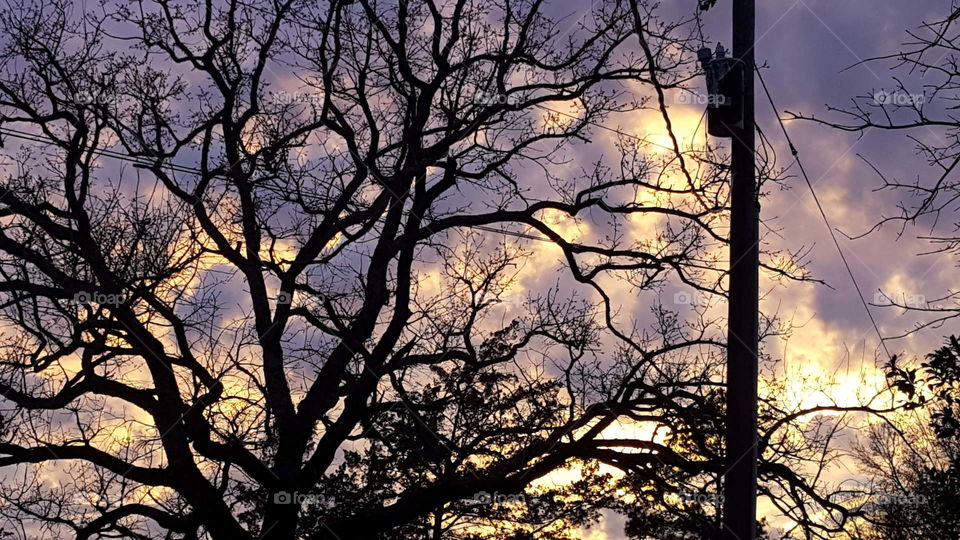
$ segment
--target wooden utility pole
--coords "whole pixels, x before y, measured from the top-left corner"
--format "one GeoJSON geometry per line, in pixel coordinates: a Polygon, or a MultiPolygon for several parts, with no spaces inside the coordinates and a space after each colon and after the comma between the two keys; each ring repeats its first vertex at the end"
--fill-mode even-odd
{"type": "Polygon", "coordinates": [[[722,540],[756,540],[757,436],[758,326],[759,211],[755,173],[754,68],[755,0],[733,0],[732,41],[732,57],[741,62],[743,81],[743,123],[731,129],[731,177],[730,260],[727,362],[726,461],[723,485],[722,540]]]}

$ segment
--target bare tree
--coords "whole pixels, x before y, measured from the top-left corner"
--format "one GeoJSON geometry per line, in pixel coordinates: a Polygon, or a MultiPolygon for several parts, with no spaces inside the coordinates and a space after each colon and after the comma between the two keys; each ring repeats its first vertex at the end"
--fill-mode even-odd
{"type": "MultiPolygon", "coordinates": [[[[871,89],[863,95],[852,98],[852,105],[846,107],[830,106],[824,118],[801,113],[791,113],[792,118],[813,121],[836,129],[864,135],[869,131],[901,133],[929,166],[928,170],[909,178],[899,178],[879,166],[868,156],[861,156],[881,180],[881,190],[894,191],[902,197],[895,213],[882,216],[873,227],[857,236],[862,237],[884,226],[897,226],[901,235],[910,224],[922,227],[921,238],[931,243],[931,253],[960,254],[960,238],[956,233],[959,222],[957,218],[960,183],[957,179],[957,166],[960,162],[960,118],[956,114],[956,105],[960,88],[960,66],[957,61],[960,3],[951,1],[945,18],[925,23],[910,31],[900,51],[868,59],[858,64],[885,68],[893,73],[888,85],[871,89]]],[[[936,298],[923,298],[896,293],[878,292],[877,305],[910,310],[924,319],[903,335],[927,328],[939,328],[960,314],[957,292],[951,290],[936,298]]]]}
{"type": "MultiPolygon", "coordinates": [[[[881,188],[901,195],[895,214],[882,216],[862,237],[888,226],[897,226],[899,236],[912,226],[922,229],[919,238],[932,244],[929,254],[960,254],[958,207],[959,185],[956,166],[960,163],[960,120],[955,113],[960,85],[960,66],[957,62],[960,3],[951,0],[942,19],[926,22],[910,32],[898,52],[865,60],[867,67],[887,67],[892,73],[889,86],[872,89],[845,107],[830,107],[823,118],[792,112],[793,118],[810,121],[863,136],[872,131],[903,135],[930,168],[901,179],[868,156],[861,156],[882,181],[881,188]]],[[[859,519],[851,521],[848,534],[856,539],[955,538],[959,531],[955,509],[959,494],[957,436],[957,355],[960,345],[952,336],[945,346],[926,356],[927,361],[910,361],[895,355],[886,367],[888,379],[906,413],[872,425],[856,446],[856,457],[868,480],[848,493],[849,505],[858,509],[859,519]]],[[[875,304],[909,311],[921,320],[892,340],[924,330],[943,330],[960,315],[957,292],[951,289],[934,298],[880,291],[875,304]]]]}
{"type": "MultiPolygon", "coordinates": [[[[688,21],[664,22],[645,3],[603,2],[576,19],[538,2],[229,1],[203,4],[159,1],[110,3],[84,13],[67,1],[4,9],[0,85],[6,173],[0,186],[2,329],[0,465],[8,472],[2,491],[9,532],[22,537],[143,538],[565,538],[609,509],[626,513],[638,538],[672,527],[694,534],[717,526],[714,508],[677,495],[715,493],[722,476],[722,323],[704,302],[691,322],[654,300],[666,283],[680,283],[704,299],[723,297],[726,193],[724,157],[712,149],[684,150],[673,135],[663,158],[627,136],[618,137],[618,156],[573,159],[612,114],[650,109],[670,126],[667,93],[684,87],[695,72],[688,21]],[[554,287],[515,298],[517,275],[545,249],[563,264],[554,287]],[[643,328],[619,313],[625,290],[649,299],[652,323],[643,328]],[[653,428],[651,436],[609,435],[623,425],[653,428]],[[602,233],[575,239],[577,226],[590,226],[602,233]],[[652,226],[646,237],[632,237],[640,219],[652,226]],[[544,481],[573,470],[572,482],[544,481]]],[[[813,411],[788,411],[771,402],[763,417],[766,491],[812,523],[806,504],[838,508],[788,462],[800,455],[825,456],[820,444],[795,446],[782,431],[813,411]]],[[[764,266],[774,278],[807,279],[790,257],[771,254],[764,266]]]]}

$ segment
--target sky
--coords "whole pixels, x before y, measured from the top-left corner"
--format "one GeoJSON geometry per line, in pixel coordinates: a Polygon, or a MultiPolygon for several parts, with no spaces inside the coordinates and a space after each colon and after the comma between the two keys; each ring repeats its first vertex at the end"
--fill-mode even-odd
{"type": "MultiPolygon", "coordinates": [[[[766,351],[780,360],[775,369],[799,404],[812,405],[834,402],[850,404],[884,383],[880,367],[885,359],[880,340],[810,192],[794,164],[784,190],[774,186],[762,203],[761,216],[779,233],[770,237],[771,247],[786,249],[810,248],[806,267],[825,284],[799,283],[766,287],[761,307],[795,323],[789,337],[769,339],[763,344],[766,351]],[[808,379],[827,376],[835,382],[828,395],[809,392],[808,379]]],[[[869,231],[882,217],[895,215],[902,194],[878,190],[883,184],[870,163],[891,179],[930,178],[934,173],[903,133],[847,133],[801,119],[785,123],[813,186],[867,303],[884,304],[884,296],[919,303],[939,298],[956,289],[954,256],[927,254],[931,246],[919,237],[930,233],[929,222],[900,231],[894,224],[857,239],[848,238],[869,231]]],[[[778,109],[826,120],[843,119],[828,107],[848,107],[855,96],[871,96],[880,91],[893,92],[895,85],[890,63],[864,61],[897,52],[910,37],[905,32],[948,15],[951,2],[927,0],[908,1],[773,0],[757,2],[756,59],[778,109]]],[[[925,330],[897,339],[924,318],[899,308],[870,305],[870,311],[890,353],[915,358],[933,350],[957,330],[956,323],[925,330]]],[[[757,121],[776,147],[781,165],[790,164],[790,154],[773,111],[757,82],[757,121]]],[[[702,17],[709,47],[719,40],[730,49],[730,0],[721,0],[702,17]]],[[[701,105],[672,105],[671,117],[698,119],[701,105]]],[[[619,538],[619,520],[613,518],[595,532],[598,538],[619,538]]],[[[624,127],[640,136],[662,133],[661,126],[646,123],[624,127]]],[[[666,12],[691,13],[694,2],[666,2],[660,7],[666,12]]],[[[943,134],[925,129],[915,135],[936,140],[943,134]]],[[[906,78],[918,87],[931,81],[915,74],[906,78]]],[[[847,473],[834,471],[837,482],[847,473]]],[[[680,121],[680,132],[692,123],[680,121]]],[[[761,516],[770,509],[761,503],[761,516]]]]}
{"type": "MultiPolygon", "coordinates": [[[[763,347],[780,362],[776,369],[800,404],[813,405],[822,400],[844,399],[884,382],[876,366],[883,361],[879,338],[806,184],[794,166],[783,188],[773,187],[763,201],[762,216],[779,233],[769,236],[770,248],[793,250],[808,246],[807,269],[827,285],[813,283],[765,284],[763,308],[795,323],[789,338],[770,338],[763,347]],[[810,394],[804,386],[804,377],[832,373],[838,383],[830,397],[810,394]]],[[[888,63],[862,63],[865,59],[898,51],[909,29],[944,16],[951,7],[946,0],[875,1],[859,0],[767,0],[758,2],[756,59],[779,109],[830,120],[829,106],[847,106],[853,96],[863,96],[894,87],[888,63]]],[[[801,120],[785,123],[829,221],[837,231],[853,236],[868,230],[883,216],[895,214],[899,194],[876,191],[882,183],[867,161],[891,177],[910,178],[932,174],[909,140],[901,134],[869,132],[861,136],[801,120]]],[[[838,233],[841,248],[867,302],[882,301],[879,291],[899,299],[935,299],[954,289],[954,259],[948,255],[917,255],[930,249],[921,238],[929,229],[908,227],[901,236],[895,227],[887,227],[855,240],[838,233]]],[[[917,356],[933,350],[955,327],[926,329],[903,339],[887,340],[889,352],[917,356]]],[[[906,332],[918,321],[917,316],[895,307],[869,307],[881,335],[889,338],[906,332]]],[[[709,47],[720,41],[729,48],[730,0],[721,0],[702,17],[709,47]]],[[[757,94],[757,121],[776,147],[782,165],[788,164],[790,154],[770,106],[761,92],[757,94]]],[[[519,278],[527,290],[550,285],[555,277],[539,270],[558,254],[549,246],[537,249],[528,272],[519,278]]],[[[611,126],[655,141],[664,135],[657,119],[612,118],[611,126]]],[[[675,103],[669,109],[681,135],[690,135],[702,112],[702,105],[675,103]]],[[[692,14],[696,0],[670,0],[659,7],[665,18],[692,14]]],[[[620,522],[612,518],[592,532],[596,538],[618,538],[620,522]]],[[[555,223],[569,239],[591,234],[589,226],[573,227],[561,222],[555,223]]],[[[587,10],[586,3],[574,9],[587,10]]],[[[603,145],[613,140],[599,138],[603,145]]],[[[932,131],[924,136],[939,137],[932,131]]]]}
{"type": "MultiPolygon", "coordinates": [[[[758,64],[769,66],[762,72],[779,109],[827,119],[840,117],[827,111],[827,106],[847,107],[852,97],[870,95],[882,89],[893,90],[889,63],[862,63],[865,59],[896,52],[908,37],[904,31],[943,16],[949,9],[948,1],[891,2],[836,2],[809,0],[758,2],[756,55],[758,64]]],[[[899,194],[875,191],[883,184],[865,160],[869,161],[890,177],[929,176],[931,172],[904,135],[867,132],[861,137],[800,120],[786,123],[811,181],[834,228],[852,236],[868,231],[883,216],[895,215],[899,194]]],[[[832,287],[804,287],[801,295],[789,293],[782,296],[816,313],[817,324],[808,325],[811,332],[828,332],[853,350],[866,350],[869,361],[879,342],[807,187],[798,176],[790,181],[791,190],[772,192],[763,205],[762,216],[775,217],[787,245],[813,245],[808,268],[832,287]]],[[[936,298],[953,287],[950,256],[916,256],[930,247],[918,238],[929,229],[909,228],[898,239],[896,227],[889,227],[861,239],[850,240],[839,234],[840,243],[868,301],[873,301],[880,290],[888,295],[936,298]]],[[[914,325],[913,316],[897,308],[871,308],[883,336],[895,336],[914,325]]],[[[911,339],[888,342],[891,354],[906,350],[915,354],[941,341],[943,332],[930,331],[911,339]]],[[[758,94],[758,121],[779,147],[781,156],[790,156],[777,130],[774,114],[762,94],[758,94]]],[[[722,2],[708,14],[709,24],[725,26],[729,3],[722,2]]],[[[800,329],[796,341],[803,341],[804,329],[800,329]]]]}
{"type": "MultiPolygon", "coordinates": [[[[847,133],[803,119],[784,122],[846,260],[845,264],[812,195],[795,163],[788,170],[790,177],[779,186],[770,186],[760,212],[769,231],[766,248],[794,251],[807,247],[806,267],[820,283],[763,284],[762,309],[793,324],[789,335],[767,339],[762,347],[776,362],[769,373],[786,388],[779,398],[795,406],[838,405],[853,406],[886,387],[882,367],[887,357],[877,333],[883,336],[888,353],[918,358],[938,347],[957,326],[930,328],[896,339],[924,319],[915,313],[884,305],[886,297],[915,304],[943,297],[956,286],[953,277],[955,261],[949,254],[923,255],[931,246],[920,238],[930,232],[925,223],[902,231],[894,224],[857,239],[885,217],[895,215],[903,194],[878,190],[883,184],[871,164],[892,179],[929,178],[933,172],[903,133],[847,133]],[[870,304],[868,314],[859,294],[870,304]]],[[[949,1],[883,2],[810,0],[758,1],[756,60],[782,118],[786,111],[825,120],[843,119],[829,107],[847,108],[854,98],[894,92],[894,74],[920,88],[931,79],[891,72],[889,63],[864,61],[897,52],[909,37],[906,31],[949,14],[949,1]]],[[[661,144],[670,144],[658,115],[631,114],[609,118],[605,125],[661,144]]],[[[791,165],[790,154],[773,109],[757,83],[757,121],[776,149],[780,166],[791,165]]],[[[674,99],[670,102],[670,114],[680,140],[703,139],[703,129],[697,129],[703,106],[674,99]]],[[[730,49],[730,0],[722,0],[702,16],[707,45],[713,48],[718,40],[730,49]]],[[[549,284],[554,275],[541,269],[558,255],[548,247],[533,246],[536,263],[519,277],[521,287],[530,291],[549,284]]],[[[616,297],[629,315],[643,321],[649,304],[624,289],[616,297]]],[[[608,514],[589,538],[621,538],[623,521],[608,514]]],[[[666,19],[693,14],[696,1],[663,2],[658,11],[666,19]]],[[[557,224],[569,240],[599,233],[589,224],[574,227],[557,224]]],[[[614,137],[597,136],[598,149],[580,151],[581,162],[594,152],[611,151],[614,137]]],[[[858,477],[842,466],[828,474],[837,483],[858,477]]],[[[663,300],[687,291],[669,284],[662,292],[663,300]]],[[[927,129],[916,136],[939,139],[943,134],[927,129]]],[[[772,523],[787,528],[791,524],[773,516],[772,523]]],[[[760,504],[761,517],[771,511],[769,504],[760,504]]],[[[702,79],[691,89],[704,93],[702,79]]],[[[624,433],[639,435],[627,426],[624,433]]]]}
{"type": "MultiPolygon", "coordinates": [[[[848,107],[852,98],[894,88],[888,63],[857,65],[865,59],[898,51],[908,37],[905,32],[926,21],[933,21],[949,10],[949,1],[888,2],[795,0],[758,1],[756,58],[779,111],[789,111],[828,120],[841,118],[827,110],[827,106],[848,107]]],[[[882,182],[862,157],[892,177],[929,176],[930,171],[903,134],[866,133],[863,137],[806,121],[796,120],[785,123],[833,228],[851,236],[867,231],[883,216],[896,214],[897,193],[875,192],[882,182]]],[[[780,247],[812,246],[808,268],[830,287],[800,285],[772,292],[765,302],[783,301],[815,311],[817,321],[851,346],[866,341],[870,356],[879,342],[810,193],[794,165],[784,191],[774,187],[763,202],[761,214],[771,225],[781,230],[780,247]]],[[[855,241],[838,234],[841,245],[868,301],[881,289],[888,294],[922,295],[931,300],[952,287],[949,256],[915,256],[930,246],[917,238],[930,230],[909,227],[899,239],[893,226],[855,241]]],[[[729,48],[730,2],[722,0],[702,17],[710,47],[718,40],[729,48]]],[[[757,114],[759,124],[777,148],[781,164],[788,164],[789,152],[769,103],[758,85],[757,114]]],[[[883,334],[892,336],[910,328],[914,320],[899,309],[871,308],[883,334]]],[[[888,343],[891,353],[908,347],[909,339],[888,343]]],[[[677,2],[664,8],[690,7],[691,2],[677,2]]],[[[935,331],[922,339],[937,341],[941,338],[935,331]]]]}

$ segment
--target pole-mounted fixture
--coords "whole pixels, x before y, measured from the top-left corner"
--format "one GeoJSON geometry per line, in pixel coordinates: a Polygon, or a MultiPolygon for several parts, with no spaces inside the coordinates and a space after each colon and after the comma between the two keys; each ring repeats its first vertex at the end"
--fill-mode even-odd
{"type": "Polygon", "coordinates": [[[706,47],[698,49],[698,58],[705,75],[708,95],[707,104],[707,132],[713,136],[731,138],[734,132],[743,128],[743,97],[744,91],[743,62],[737,59],[726,56],[726,49],[718,42],[715,53],[706,47]]]}

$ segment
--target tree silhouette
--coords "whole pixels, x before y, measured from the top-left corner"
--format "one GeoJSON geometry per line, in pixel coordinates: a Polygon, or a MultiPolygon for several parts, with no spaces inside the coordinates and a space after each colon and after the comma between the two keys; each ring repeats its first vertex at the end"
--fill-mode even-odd
{"type": "Polygon", "coordinates": [[[908,426],[878,424],[870,433],[867,443],[859,449],[859,459],[872,474],[871,497],[864,501],[867,512],[865,529],[860,537],[868,539],[879,538],[898,540],[918,537],[941,539],[956,538],[960,532],[960,520],[955,512],[956,502],[960,496],[960,428],[960,344],[956,337],[950,337],[945,345],[927,356],[927,360],[918,368],[899,367],[893,362],[888,375],[912,406],[907,407],[920,415],[920,421],[908,426]],[[916,444],[925,440],[928,444],[916,444]]]}
{"type": "MultiPolygon", "coordinates": [[[[638,538],[681,521],[703,530],[716,524],[715,506],[696,497],[715,494],[722,475],[722,321],[710,312],[711,298],[722,299],[727,167],[716,149],[684,150],[673,133],[659,158],[626,134],[613,137],[616,157],[580,154],[612,114],[649,110],[669,123],[667,92],[683,88],[694,74],[694,48],[682,22],[661,21],[645,3],[602,2],[574,21],[534,1],[378,2],[372,0],[175,2],[104,3],[85,13],[66,0],[3,9],[0,90],[6,162],[0,192],[0,299],[2,331],[0,464],[8,474],[2,490],[8,533],[22,537],[74,535],[81,538],[567,538],[608,510],[626,513],[638,538]],[[681,283],[698,301],[691,321],[656,299],[667,283],[681,283]],[[521,269],[543,272],[556,260],[562,268],[551,285],[517,294],[521,269]],[[625,294],[645,296],[652,317],[644,328],[619,313],[625,294]]],[[[800,455],[823,459],[831,435],[814,434],[800,447],[786,431],[806,413],[768,402],[762,413],[765,491],[806,524],[809,504],[844,511],[789,462],[800,455]]],[[[775,278],[808,279],[788,255],[769,254],[763,267],[775,278]]],[[[764,333],[779,331],[771,318],[764,333]]]]}
{"type": "MultiPolygon", "coordinates": [[[[960,69],[955,58],[960,8],[956,2],[951,2],[948,15],[907,31],[908,37],[897,52],[868,59],[860,63],[885,66],[893,73],[888,86],[873,89],[853,98],[850,107],[828,106],[829,116],[823,118],[792,112],[793,118],[811,121],[840,130],[865,135],[869,130],[904,135],[903,143],[914,147],[917,154],[929,165],[929,169],[914,177],[914,170],[909,172],[911,178],[901,178],[861,155],[881,181],[881,189],[896,193],[901,197],[892,215],[883,215],[862,237],[886,226],[897,226],[901,236],[910,224],[930,229],[920,236],[931,244],[930,253],[960,254],[960,238],[956,234],[958,224],[956,203],[960,186],[954,173],[960,161],[957,138],[960,121],[954,111],[960,85],[960,69]]],[[[948,291],[936,298],[880,291],[875,298],[877,305],[908,310],[924,318],[913,328],[906,330],[900,337],[926,329],[935,329],[960,315],[956,292],[948,291]]]]}
{"type": "MultiPolygon", "coordinates": [[[[841,130],[865,135],[869,129],[902,134],[931,168],[913,178],[904,180],[871,161],[867,162],[882,181],[882,188],[901,195],[896,214],[882,217],[866,234],[888,225],[897,225],[901,236],[908,226],[919,225],[928,229],[920,238],[931,243],[933,253],[958,254],[956,203],[959,185],[956,179],[958,119],[954,113],[960,74],[955,56],[960,10],[954,1],[945,16],[908,31],[908,39],[896,53],[868,59],[868,63],[889,67],[893,74],[888,88],[876,88],[854,99],[851,107],[829,107],[830,117],[820,118],[795,113],[794,118],[810,120],[841,130]]],[[[869,484],[857,490],[864,519],[856,526],[856,539],[956,538],[960,532],[955,509],[960,490],[957,437],[958,419],[958,354],[960,347],[956,337],[949,337],[945,345],[925,357],[927,361],[915,366],[895,356],[888,366],[887,377],[910,413],[897,420],[875,424],[857,450],[858,460],[871,475],[869,484]]],[[[941,329],[959,315],[956,292],[947,291],[935,298],[879,292],[876,303],[920,316],[920,321],[897,338],[925,331],[941,329]]]]}

